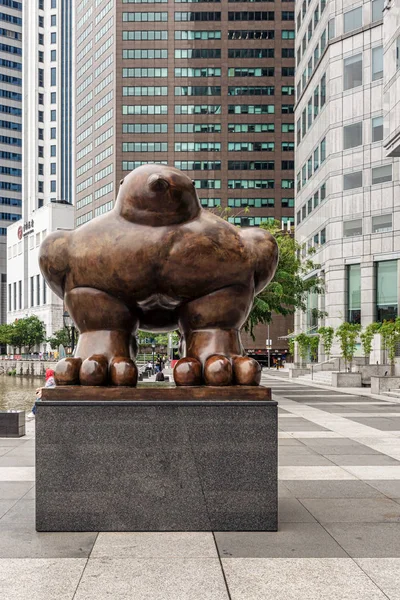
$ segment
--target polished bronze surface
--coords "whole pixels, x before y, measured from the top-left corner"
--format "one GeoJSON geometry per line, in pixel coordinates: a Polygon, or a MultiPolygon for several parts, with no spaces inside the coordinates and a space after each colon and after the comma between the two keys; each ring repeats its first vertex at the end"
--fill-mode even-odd
{"type": "Polygon", "coordinates": [[[114,357],[110,362],[110,385],[127,386],[135,386],[137,382],[138,377],[138,373],[137,368],[134,362],[130,359],[123,358],[119,357],[114,357]]]}
{"type": "Polygon", "coordinates": [[[186,357],[181,359],[174,369],[174,379],[177,386],[192,386],[201,385],[202,381],[202,366],[199,360],[187,357],[186,357]]]}
{"type": "Polygon", "coordinates": [[[150,401],[159,400],[160,402],[198,400],[214,400],[227,401],[231,400],[266,401],[271,401],[271,389],[263,386],[203,386],[175,387],[174,384],[163,384],[155,383],[138,383],[137,387],[110,386],[106,387],[82,386],[58,386],[54,388],[42,388],[42,401],[109,401],[150,401]]]}
{"type": "Polygon", "coordinates": [[[233,376],[232,363],[227,357],[220,355],[214,355],[207,358],[204,367],[204,377],[206,385],[219,386],[226,386],[232,384],[233,376]]]}
{"type": "Polygon", "coordinates": [[[55,373],[55,380],[56,384],[61,386],[66,385],[74,385],[79,384],[79,373],[82,362],[80,358],[67,357],[62,359],[58,362],[57,367],[55,373]]]}
{"type": "Polygon", "coordinates": [[[259,385],[261,380],[261,367],[259,363],[255,360],[251,358],[243,356],[244,357],[237,357],[233,359],[233,368],[234,380],[236,384],[241,385],[259,385]]]}
{"type": "Polygon", "coordinates": [[[91,386],[101,386],[109,384],[108,377],[108,362],[106,357],[100,354],[96,354],[85,359],[82,363],[79,375],[81,384],[91,386]]]}
{"type": "MultiPolygon", "coordinates": [[[[259,293],[273,277],[278,259],[277,245],[273,237],[263,229],[239,229],[201,207],[191,179],[177,169],[159,165],[145,165],[131,172],[122,182],[114,209],[71,232],[58,231],[46,237],[40,249],[40,267],[48,284],[64,301],[80,332],[75,356],[83,360],[79,380],[86,385],[106,385],[113,381],[115,369],[111,368],[114,359],[134,360],[136,353],[135,335],[138,328],[153,332],[179,329],[182,336],[182,350],[185,357],[198,360],[202,367],[201,380],[207,384],[230,385],[235,381],[232,373],[238,373],[236,382],[257,385],[259,381],[257,369],[242,366],[232,370],[232,360],[244,354],[240,338],[240,330],[250,311],[255,294],[259,293]],[[219,355],[225,360],[213,361],[206,367],[207,360],[214,355],[219,355]]],[[[199,382],[198,368],[193,367],[189,376],[186,362],[178,362],[176,369],[177,384],[196,386],[199,382]]],[[[66,384],[65,367],[56,367],[57,380],[61,369],[66,384]]],[[[134,386],[134,378],[126,376],[134,386]]]]}

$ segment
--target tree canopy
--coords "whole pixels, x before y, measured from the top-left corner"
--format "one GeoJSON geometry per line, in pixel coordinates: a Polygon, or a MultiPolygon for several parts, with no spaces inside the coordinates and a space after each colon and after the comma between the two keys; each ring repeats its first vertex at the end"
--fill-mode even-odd
{"type": "Polygon", "coordinates": [[[12,346],[12,347],[21,349],[25,347],[29,353],[35,345],[42,343],[46,338],[46,332],[44,323],[35,315],[33,315],[28,317],[16,320],[11,324],[4,324],[0,326],[0,343],[12,346]]]}
{"type": "MultiPolygon", "coordinates": [[[[307,308],[306,301],[308,292],[323,293],[323,282],[318,276],[310,274],[320,266],[313,262],[310,254],[302,261],[300,257],[303,246],[296,241],[293,234],[287,231],[281,231],[280,222],[276,221],[272,224],[262,224],[261,228],[267,229],[276,239],[279,250],[279,262],[274,278],[268,285],[254,300],[253,308],[245,325],[245,330],[252,335],[254,327],[259,323],[266,324],[271,322],[273,314],[280,314],[284,316],[293,314],[298,309],[305,312],[307,308]]],[[[326,314],[316,310],[318,317],[326,314]]]]}
{"type": "Polygon", "coordinates": [[[65,347],[70,346],[71,342],[70,336],[68,330],[64,328],[54,332],[53,336],[47,339],[52,349],[58,349],[61,344],[65,347]]]}

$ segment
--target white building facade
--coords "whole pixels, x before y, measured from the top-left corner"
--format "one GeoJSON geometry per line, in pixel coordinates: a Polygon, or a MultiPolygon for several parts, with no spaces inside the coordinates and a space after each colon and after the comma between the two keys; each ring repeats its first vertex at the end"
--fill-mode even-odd
{"type": "MultiPolygon", "coordinates": [[[[47,336],[51,336],[56,330],[62,328],[63,303],[46,286],[40,273],[37,257],[39,245],[46,235],[60,228],[73,230],[74,224],[73,122],[74,75],[73,70],[73,3],[69,0],[37,0],[30,2],[24,2],[22,15],[23,65],[22,77],[23,109],[22,119],[23,135],[22,166],[22,221],[11,226],[7,233],[7,284],[8,288],[7,309],[7,321],[12,323],[15,319],[35,314],[45,322],[47,336]]],[[[45,346],[36,350],[46,350],[45,346]]]]}
{"type": "Polygon", "coordinates": [[[22,174],[22,2],[13,0],[0,0],[0,323],[5,323],[7,316],[7,228],[9,224],[21,218],[22,174]]]}
{"type": "Polygon", "coordinates": [[[383,20],[384,0],[310,0],[296,2],[297,36],[296,51],[297,63],[296,86],[296,238],[304,246],[303,257],[310,250],[315,252],[313,259],[318,266],[317,272],[325,280],[325,295],[310,295],[307,313],[296,316],[296,332],[314,332],[321,325],[337,327],[345,321],[367,325],[372,322],[395,317],[398,313],[400,272],[400,227],[399,160],[386,152],[383,126],[386,110],[383,99],[385,82],[383,20]],[[316,318],[314,308],[326,311],[327,315],[323,320],[316,318]]]}

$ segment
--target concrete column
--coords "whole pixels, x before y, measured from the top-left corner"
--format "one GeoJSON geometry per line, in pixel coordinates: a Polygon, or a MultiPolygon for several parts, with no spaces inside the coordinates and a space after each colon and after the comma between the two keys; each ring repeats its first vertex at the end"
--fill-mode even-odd
{"type": "Polygon", "coordinates": [[[376,299],[375,278],[374,261],[369,261],[361,263],[361,324],[363,328],[376,320],[376,299]]]}

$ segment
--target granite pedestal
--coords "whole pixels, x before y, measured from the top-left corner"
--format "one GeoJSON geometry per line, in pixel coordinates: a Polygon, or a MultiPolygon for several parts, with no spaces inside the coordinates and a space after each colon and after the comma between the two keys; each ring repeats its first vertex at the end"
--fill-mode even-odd
{"type": "Polygon", "coordinates": [[[0,411],[0,437],[21,437],[25,435],[25,411],[18,410],[14,411],[0,411]]]}
{"type": "Polygon", "coordinates": [[[270,400],[270,390],[262,387],[198,388],[153,387],[143,384],[137,388],[103,388],[61,387],[44,389],[41,402],[37,402],[36,425],[36,529],[41,531],[277,531],[277,403],[270,400]]]}

